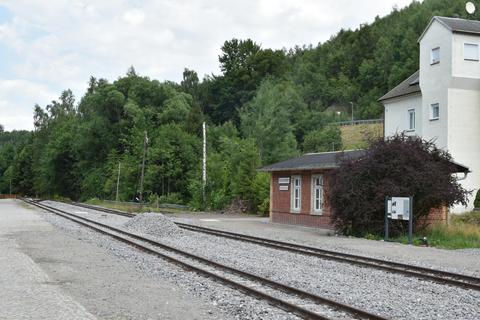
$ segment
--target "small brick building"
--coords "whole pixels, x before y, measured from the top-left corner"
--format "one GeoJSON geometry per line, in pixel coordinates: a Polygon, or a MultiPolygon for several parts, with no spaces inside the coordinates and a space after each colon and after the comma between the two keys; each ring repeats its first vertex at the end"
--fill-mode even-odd
{"type": "MultiPolygon", "coordinates": [[[[258,170],[271,173],[270,188],[270,221],[277,223],[290,224],[311,227],[333,229],[331,221],[331,210],[326,196],[329,190],[329,185],[334,182],[328,180],[327,172],[337,168],[343,159],[357,159],[365,154],[365,150],[352,150],[354,151],[311,153],[264,167],[258,170]]],[[[440,221],[446,221],[448,208],[432,209],[432,210],[425,222],[440,221]]],[[[458,172],[469,172],[467,168],[456,163],[458,172]]]]}

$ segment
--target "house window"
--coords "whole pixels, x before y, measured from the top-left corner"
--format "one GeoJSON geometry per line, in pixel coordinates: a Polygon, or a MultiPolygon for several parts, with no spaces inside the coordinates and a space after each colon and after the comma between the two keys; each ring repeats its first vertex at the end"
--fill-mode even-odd
{"type": "Polygon", "coordinates": [[[313,175],[312,178],[312,214],[320,214],[322,213],[323,205],[323,176],[321,175],[313,175]]]}
{"type": "Polygon", "coordinates": [[[432,49],[431,48],[430,59],[431,64],[436,64],[440,62],[440,49],[441,48],[437,47],[432,49]]]}
{"type": "Polygon", "coordinates": [[[414,131],[415,129],[415,109],[409,109],[408,112],[408,117],[409,123],[408,130],[410,131],[414,131]]]}
{"type": "Polygon", "coordinates": [[[301,204],[301,177],[299,176],[292,176],[292,187],[291,204],[291,208],[293,212],[300,212],[301,204]]]}
{"type": "Polygon", "coordinates": [[[433,104],[431,104],[430,120],[438,120],[439,118],[439,104],[437,103],[433,104]]]}
{"type": "Polygon", "coordinates": [[[478,44],[464,43],[464,59],[466,60],[479,61],[479,55],[478,44]]]}

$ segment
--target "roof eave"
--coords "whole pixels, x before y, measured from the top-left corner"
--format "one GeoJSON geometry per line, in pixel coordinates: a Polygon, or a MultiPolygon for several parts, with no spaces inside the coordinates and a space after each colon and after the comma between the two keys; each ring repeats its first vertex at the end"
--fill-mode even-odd
{"type": "Polygon", "coordinates": [[[471,31],[465,30],[453,30],[452,33],[467,34],[473,34],[477,35],[480,34],[480,32],[471,31]]]}
{"type": "Polygon", "coordinates": [[[286,172],[293,171],[322,170],[328,170],[335,169],[339,167],[338,165],[333,166],[329,165],[330,166],[305,167],[299,167],[279,168],[259,168],[255,171],[262,172],[286,172]]]}
{"type": "Polygon", "coordinates": [[[412,92],[391,97],[384,98],[385,95],[382,97],[378,99],[378,101],[383,103],[384,101],[396,99],[401,99],[405,97],[419,95],[423,94],[422,93],[420,89],[418,91],[412,92]]]}

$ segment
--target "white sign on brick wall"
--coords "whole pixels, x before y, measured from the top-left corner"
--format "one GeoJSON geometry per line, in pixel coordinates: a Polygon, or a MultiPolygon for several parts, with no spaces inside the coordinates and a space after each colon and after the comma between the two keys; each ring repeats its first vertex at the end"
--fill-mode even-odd
{"type": "Polygon", "coordinates": [[[289,184],[290,182],[290,178],[288,177],[281,177],[278,179],[278,183],[281,184],[289,184]]]}

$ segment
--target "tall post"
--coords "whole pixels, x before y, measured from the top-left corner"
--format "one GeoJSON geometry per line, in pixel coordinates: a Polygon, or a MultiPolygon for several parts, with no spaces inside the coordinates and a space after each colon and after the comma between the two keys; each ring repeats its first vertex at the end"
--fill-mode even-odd
{"type": "Polygon", "coordinates": [[[387,195],[385,198],[385,224],[384,229],[385,227],[384,241],[388,241],[389,235],[388,214],[388,202],[389,198],[387,195]]]}
{"type": "Polygon", "coordinates": [[[353,102],[350,102],[351,106],[351,122],[353,126],[354,123],[354,106],[353,102]]]}
{"type": "Polygon", "coordinates": [[[143,150],[143,154],[141,170],[140,188],[139,193],[139,201],[142,202],[143,200],[143,187],[144,179],[145,161],[146,156],[148,141],[147,132],[145,131],[144,145],[143,150]]]}
{"type": "Polygon", "coordinates": [[[9,188],[10,186],[9,191],[10,196],[12,193],[12,179],[10,179],[10,183],[9,188]]]}
{"type": "Polygon", "coordinates": [[[413,196],[410,196],[409,203],[409,209],[410,213],[409,218],[409,229],[408,240],[410,245],[412,244],[413,230],[413,196]]]}
{"type": "Polygon", "coordinates": [[[207,178],[206,167],[206,159],[207,155],[206,146],[206,124],[207,123],[203,122],[203,152],[202,171],[202,194],[203,208],[205,208],[206,204],[206,182],[207,178]]]}
{"type": "Polygon", "coordinates": [[[120,174],[121,166],[121,162],[119,162],[118,167],[117,183],[116,188],[116,202],[120,201],[119,200],[119,188],[120,174]]]}

